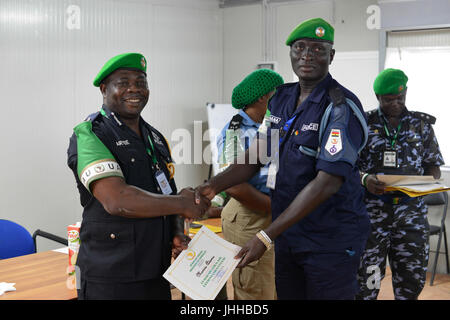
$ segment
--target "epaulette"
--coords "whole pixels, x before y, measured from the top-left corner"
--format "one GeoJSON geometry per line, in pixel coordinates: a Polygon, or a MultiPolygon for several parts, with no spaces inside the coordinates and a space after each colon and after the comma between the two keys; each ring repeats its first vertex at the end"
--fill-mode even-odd
{"type": "Polygon", "coordinates": [[[88,121],[92,122],[98,117],[101,115],[100,111],[93,113],[86,117],[84,121],[88,121]]]}
{"type": "Polygon", "coordinates": [[[373,116],[377,115],[377,110],[379,109],[372,109],[374,110],[367,111],[366,114],[367,118],[373,117],[373,116]]]}
{"type": "Polygon", "coordinates": [[[229,130],[238,130],[241,128],[243,120],[243,118],[239,113],[235,115],[234,115],[229,124],[228,129],[229,130]]]}
{"type": "Polygon", "coordinates": [[[426,113],[415,111],[410,111],[410,112],[413,116],[422,120],[425,122],[426,122],[433,125],[436,121],[436,118],[433,116],[426,113]]]}

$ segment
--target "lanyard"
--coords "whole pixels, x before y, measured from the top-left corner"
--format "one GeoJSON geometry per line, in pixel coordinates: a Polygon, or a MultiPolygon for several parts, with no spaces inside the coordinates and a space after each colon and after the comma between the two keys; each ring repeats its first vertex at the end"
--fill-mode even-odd
{"type": "Polygon", "coordinates": [[[383,123],[384,129],[388,139],[390,140],[391,147],[394,148],[398,135],[402,126],[402,121],[400,121],[399,126],[398,124],[397,130],[394,136],[391,139],[391,135],[386,125],[387,121],[383,114],[382,113],[380,108],[378,108],[378,114],[380,119],[383,123]]]}
{"type": "Polygon", "coordinates": [[[280,139],[279,140],[279,145],[281,146],[284,140],[287,136],[289,131],[292,124],[296,119],[298,115],[297,113],[295,116],[286,121],[286,123],[282,126],[280,131],[281,135],[280,139]]]}
{"type": "Polygon", "coordinates": [[[402,125],[402,122],[400,122],[397,128],[397,130],[394,136],[391,139],[391,135],[386,125],[386,123],[384,123],[384,126],[385,132],[388,138],[391,142],[391,146],[393,149],[395,144],[399,133],[402,125]]]}
{"type": "Polygon", "coordinates": [[[148,148],[146,148],[147,153],[151,156],[154,166],[155,164],[158,168],[158,161],[156,157],[154,146],[151,137],[150,139],[150,135],[148,135],[148,139],[150,144],[151,150],[148,148]]]}

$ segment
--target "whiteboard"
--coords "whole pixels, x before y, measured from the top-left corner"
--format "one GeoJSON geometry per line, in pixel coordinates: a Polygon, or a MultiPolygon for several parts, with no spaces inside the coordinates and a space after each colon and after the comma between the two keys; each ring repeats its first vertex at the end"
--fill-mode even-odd
{"type": "Polygon", "coordinates": [[[220,133],[224,126],[231,120],[233,116],[240,111],[234,108],[233,108],[231,104],[221,104],[207,103],[208,128],[211,153],[211,157],[212,171],[211,176],[215,176],[219,172],[218,155],[217,142],[216,144],[217,137],[220,133]]]}

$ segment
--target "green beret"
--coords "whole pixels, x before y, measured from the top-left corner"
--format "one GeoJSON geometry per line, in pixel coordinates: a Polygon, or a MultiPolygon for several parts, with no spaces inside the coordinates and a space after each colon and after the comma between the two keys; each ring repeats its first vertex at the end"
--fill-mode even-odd
{"type": "Polygon", "coordinates": [[[293,42],[297,40],[302,38],[306,38],[316,40],[326,41],[332,43],[334,42],[334,29],[329,23],[324,20],[320,18],[314,18],[305,21],[300,24],[293,30],[289,36],[286,41],[286,45],[290,46],[293,42]]]}
{"type": "Polygon", "coordinates": [[[232,94],[232,106],[237,109],[241,109],[246,106],[253,103],[261,97],[270,92],[276,89],[276,87],[284,83],[283,78],[277,73],[269,69],[259,69],[254,71],[244,78],[245,79],[234,88],[232,94]]]}
{"type": "Polygon", "coordinates": [[[402,70],[389,68],[382,71],[376,78],[374,82],[373,87],[375,94],[380,95],[394,94],[398,94],[402,92],[407,88],[406,86],[408,78],[402,70]]]}
{"type": "Polygon", "coordinates": [[[99,72],[95,78],[93,82],[93,86],[99,87],[102,80],[106,78],[110,74],[116,70],[120,68],[129,68],[138,70],[146,73],[147,62],[145,58],[142,54],[138,53],[123,53],[125,54],[120,54],[108,60],[99,72]]]}

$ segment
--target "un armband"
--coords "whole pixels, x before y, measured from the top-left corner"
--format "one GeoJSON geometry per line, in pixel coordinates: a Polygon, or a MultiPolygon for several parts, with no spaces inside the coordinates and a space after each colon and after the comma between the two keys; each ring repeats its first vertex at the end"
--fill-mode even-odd
{"type": "Polygon", "coordinates": [[[90,191],[89,187],[92,182],[99,179],[107,177],[114,176],[124,177],[121,169],[118,163],[113,159],[103,159],[90,164],[85,167],[82,171],[79,177],[84,186],[90,191]]]}
{"type": "Polygon", "coordinates": [[[90,184],[94,181],[105,177],[116,176],[124,178],[121,168],[110,151],[95,134],[92,130],[92,122],[86,121],[76,126],[74,129],[77,139],[77,170],[79,179],[90,193],[90,184]]]}

